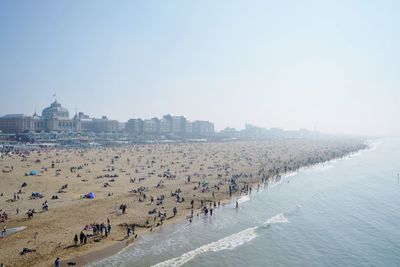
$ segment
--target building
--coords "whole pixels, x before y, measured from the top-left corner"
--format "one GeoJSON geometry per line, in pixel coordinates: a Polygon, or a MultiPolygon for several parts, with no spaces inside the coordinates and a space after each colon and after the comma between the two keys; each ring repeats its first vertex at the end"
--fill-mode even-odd
{"type": "Polygon", "coordinates": [[[31,120],[31,117],[25,116],[22,114],[9,114],[0,118],[0,130],[4,133],[19,133],[27,131],[34,127],[33,120],[31,120]]]}
{"type": "Polygon", "coordinates": [[[69,118],[69,114],[68,109],[64,108],[61,104],[55,101],[50,106],[43,109],[42,116],[37,115],[36,111],[32,116],[26,116],[22,114],[11,114],[0,117],[0,131],[7,133],[17,133],[40,132],[53,132],[51,131],[60,132],[118,132],[118,121],[114,120],[110,120],[105,117],[98,119],[91,118],[87,115],[81,112],[77,113],[73,118],[69,118]]]}
{"type": "Polygon", "coordinates": [[[214,124],[208,121],[202,121],[196,120],[198,121],[193,121],[193,131],[192,129],[193,135],[202,136],[209,136],[214,134],[214,124]]]}
{"type": "Polygon", "coordinates": [[[186,121],[187,121],[185,117],[183,116],[173,116],[172,119],[172,129],[171,133],[175,135],[181,135],[185,134],[186,130],[186,121]]]}
{"type": "Polygon", "coordinates": [[[198,121],[190,122],[183,116],[173,116],[169,114],[165,115],[160,119],[154,118],[144,120],[139,118],[129,120],[125,123],[120,123],[116,120],[111,120],[104,116],[100,118],[94,118],[81,112],[76,113],[71,119],[69,116],[69,111],[58,102],[54,101],[50,106],[44,108],[40,116],[35,112],[32,116],[28,116],[21,114],[10,114],[0,117],[0,132],[7,134],[22,134],[28,136],[37,133],[42,133],[46,135],[63,134],[67,136],[73,133],[123,133],[127,134],[130,138],[140,140],[159,136],[163,138],[177,138],[195,136],[207,137],[214,134],[214,124],[208,121],[198,121]]]}
{"type": "Polygon", "coordinates": [[[143,131],[144,135],[158,135],[160,132],[160,120],[157,118],[153,118],[151,119],[147,119],[143,121],[143,131]]]}
{"type": "Polygon", "coordinates": [[[188,135],[192,135],[193,131],[193,123],[189,121],[186,121],[185,130],[185,134],[188,135]]]}
{"type": "Polygon", "coordinates": [[[42,118],[46,120],[54,118],[55,119],[68,119],[69,117],[69,113],[67,109],[63,107],[62,106],[61,104],[56,101],[54,101],[49,107],[45,108],[42,112],[42,118]]]}
{"type": "Polygon", "coordinates": [[[94,132],[94,126],[93,119],[88,116],[90,115],[86,115],[82,112],[80,112],[76,114],[73,119],[76,121],[76,131],[80,132],[94,132]]]}
{"type": "Polygon", "coordinates": [[[130,119],[126,124],[125,131],[131,136],[139,136],[143,135],[143,124],[144,124],[142,119],[130,119]]]}
{"type": "Polygon", "coordinates": [[[142,120],[140,119],[130,119],[126,124],[126,131],[131,139],[139,139],[151,137],[159,136],[163,138],[174,138],[195,137],[197,136],[202,137],[206,137],[211,136],[215,134],[214,128],[214,124],[208,121],[196,121],[192,122],[188,120],[183,116],[174,116],[167,114],[160,119],[156,118],[142,120]]]}
{"type": "Polygon", "coordinates": [[[168,134],[172,133],[173,121],[173,117],[169,114],[163,116],[160,121],[160,134],[168,134]]]}
{"type": "Polygon", "coordinates": [[[100,119],[93,119],[93,132],[118,132],[119,128],[119,122],[115,120],[109,120],[106,116],[102,116],[102,118],[100,119]]]}

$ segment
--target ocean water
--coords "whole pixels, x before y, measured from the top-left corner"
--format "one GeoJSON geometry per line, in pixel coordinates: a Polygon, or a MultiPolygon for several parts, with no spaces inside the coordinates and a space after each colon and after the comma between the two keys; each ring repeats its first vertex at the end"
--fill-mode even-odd
{"type": "Polygon", "coordinates": [[[212,216],[198,216],[191,225],[186,223],[169,225],[142,238],[132,246],[111,257],[96,263],[92,266],[276,266],[400,266],[400,186],[397,175],[400,171],[400,139],[391,138],[381,140],[371,145],[371,149],[340,159],[299,171],[286,176],[281,182],[258,192],[255,188],[250,196],[242,196],[239,201],[239,209],[235,209],[234,203],[217,209],[212,216]]]}

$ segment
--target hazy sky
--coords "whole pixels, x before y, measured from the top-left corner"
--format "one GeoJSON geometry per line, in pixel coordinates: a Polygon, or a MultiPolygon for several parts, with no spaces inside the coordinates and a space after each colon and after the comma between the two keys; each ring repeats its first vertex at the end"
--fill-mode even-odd
{"type": "Polygon", "coordinates": [[[206,119],[214,121],[218,130],[227,126],[242,128],[246,122],[266,127],[280,127],[288,129],[307,128],[330,132],[382,134],[400,134],[400,1],[335,0],[295,1],[204,1],[0,1],[0,115],[11,113],[33,114],[36,106],[39,112],[51,102],[53,93],[57,93],[57,100],[74,113],[75,108],[95,117],[103,115],[122,121],[137,117],[148,118],[165,114],[184,115],[191,120],[206,119]]]}

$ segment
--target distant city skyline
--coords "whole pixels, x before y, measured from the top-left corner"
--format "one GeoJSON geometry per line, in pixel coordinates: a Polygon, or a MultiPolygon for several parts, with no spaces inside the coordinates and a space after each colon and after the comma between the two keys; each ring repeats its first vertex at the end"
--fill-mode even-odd
{"type": "MultiPolygon", "coordinates": [[[[67,118],[72,119],[76,116],[80,117],[82,116],[89,119],[104,119],[116,121],[119,123],[125,123],[123,124],[129,123],[129,121],[138,119],[143,120],[159,119],[160,120],[167,116],[176,117],[182,117],[190,121],[188,117],[184,114],[174,114],[168,113],[164,114],[160,114],[150,117],[140,117],[132,116],[128,119],[126,121],[122,121],[114,118],[110,118],[107,114],[103,114],[98,116],[92,116],[79,109],[75,108],[73,113],[66,107],[62,108],[66,108],[66,112],[69,114],[64,117],[67,118]]],[[[0,120],[2,116],[3,117],[17,117],[21,115],[23,116],[30,117],[34,116],[43,117],[44,110],[48,109],[50,107],[44,107],[42,111],[35,106],[34,112],[30,114],[29,113],[17,112],[10,113],[0,114],[0,120]]],[[[267,127],[259,125],[255,125],[246,122],[240,127],[227,126],[222,129],[215,130],[217,131],[230,130],[242,130],[246,128],[246,125],[254,126],[266,129],[272,129],[276,128],[286,130],[291,130],[293,129],[288,129],[277,127],[267,127]]],[[[56,103],[61,105],[62,104],[53,94],[53,101],[50,105],[56,103]]],[[[205,121],[209,122],[206,117],[202,119],[194,120],[196,121],[205,121]]],[[[293,130],[304,130],[305,128],[301,127],[293,130]]],[[[317,130],[315,129],[306,129],[308,130],[317,130]]]]}
{"type": "Polygon", "coordinates": [[[53,100],[53,93],[72,113],[75,109],[95,117],[106,115],[111,119],[125,122],[133,117],[144,118],[158,117],[165,114],[184,115],[193,120],[208,120],[214,122],[216,130],[232,127],[241,129],[248,123],[267,128],[277,127],[292,130],[304,128],[330,133],[381,135],[399,135],[400,83],[397,72],[400,62],[400,17],[400,2],[396,1],[292,1],[157,1],[119,1],[118,4],[105,1],[2,1],[0,7],[0,116],[11,113],[22,113],[32,115],[35,109],[40,110],[53,100]]]}
{"type": "MultiPolygon", "coordinates": [[[[69,108],[65,106],[53,95],[52,102],[53,103],[47,103],[47,105],[43,107],[39,107],[39,109],[36,105],[34,111],[30,113],[16,112],[15,112],[0,114],[0,118],[3,116],[20,115],[29,116],[34,116],[32,115],[42,116],[42,113],[48,108],[49,104],[52,105],[55,103],[59,104],[63,106],[63,108],[66,108],[67,115],[64,117],[72,119],[75,115],[81,115],[88,116],[92,118],[106,118],[110,117],[105,113],[97,116],[91,116],[89,115],[85,112],[75,107],[73,113],[69,108]]],[[[120,123],[124,123],[127,122],[132,119],[138,119],[136,118],[144,119],[161,118],[165,116],[181,116],[186,118],[185,114],[176,114],[167,113],[163,114],[159,114],[151,117],[144,117],[130,116],[127,120],[123,120],[113,119],[119,121],[120,123]]],[[[206,121],[206,118],[201,119],[206,121]]],[[[108,111],[103,111],[106,112],[108,111]]]]}
{"type": "Polygon", "coordinates": [[[68,109],[55,99],[51,104],[38,113],[36,109],[33,115],[28,115],[17,113],[0,116],[0,133],[10,134],[45,133],[57,132],[58,133],[110,133],[114,134],[121,133],[125,133],[131,139],[141,139],[153,136],[161,137],[164,136],[180,137],[211,136],[215,134],[215,128],[212,122],[205,120],[198,120],[192,121],[183,116],[174,116],[167,114],[161,117],[143,118],[134,117],[125,122],[109,119],[106,115],[102,115],[100,119],[76,110],[72,116],[68,109]]]}

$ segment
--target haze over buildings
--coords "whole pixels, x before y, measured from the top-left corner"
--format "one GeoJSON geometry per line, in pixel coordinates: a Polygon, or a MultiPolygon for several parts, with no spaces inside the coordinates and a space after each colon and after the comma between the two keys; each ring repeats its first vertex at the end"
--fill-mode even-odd
{"type": "Polygon", "coordinates": [[[301,138],[330,137],[330,135],[304,129],[293,131],[276,128],[265,128],[246,123],[243,129],[228,127],[220,131],[215,131],[214,123],[207,120],[196,120],[192,121],[183,116],[179,116],[168,114],[161,117],[145,118],[132,118],[126,122],[110,119],[104,115],[100,118],[95,118],[82,112],[75,111],[75,115],[71,116],[69,110],[55,99],[49,106],[44,108],[40,114],[35,111],[33,115],[15,114],[7,114],[0,117],[0,142],[13,143],[19,142],[43,144],[80,145],[84,144],[89,145],[93,143],[100,144],[126,144],[131,142],[136,143],[159,141],[165,142],[182,141],[202,141],[263,139],[268,138],[301,138]]]}
{"type": "Polygon", "coordinates": [[[72,110],[77,109],[99,119],[104,114],[119,121],[127,121],[134,115],[138,118],[151,118],[166,114],[183,114],[192,121],[206,119],[214,122],[218,131],[228,127],[241,128],[246,123],[267,127],[316,129],[325,132],[365,134],[400,134],[400,126],[397,118],[400,113],[400,83],[397,72],[400,62],[399,38],[400,34],[399,1],[315,1],[306,1],[120,1],[116,4],[106,1],[2,1],[0,7],[0,115],[11,113],[31,114],[35,107],[46,107],[54,93],[72,110]]]}
{"type": "Polygon", "coordinates": [[[189,121],[183,116],[173,116],[169,114],[164,116],[160,119],[156,117],[149,119],[138,118],[128,120],[127,123],[109,119],[105,116],[98,118],[93,118],[81,112],[77,112],[71,119],[69,110],[61,105],[56,99],[51,105],[43,109],[41,115],[38,115],[36,111],[31,117],[23,114],[8,114],[0,117],[0,133],[22,134],[47,132],[80,133],[113,133],[124,132],[132,139],[136,139],[142,137],[162,136],[179,137],[203,136],[204,137],[214,135],[214,124],[208,121],[189,121]]]}

